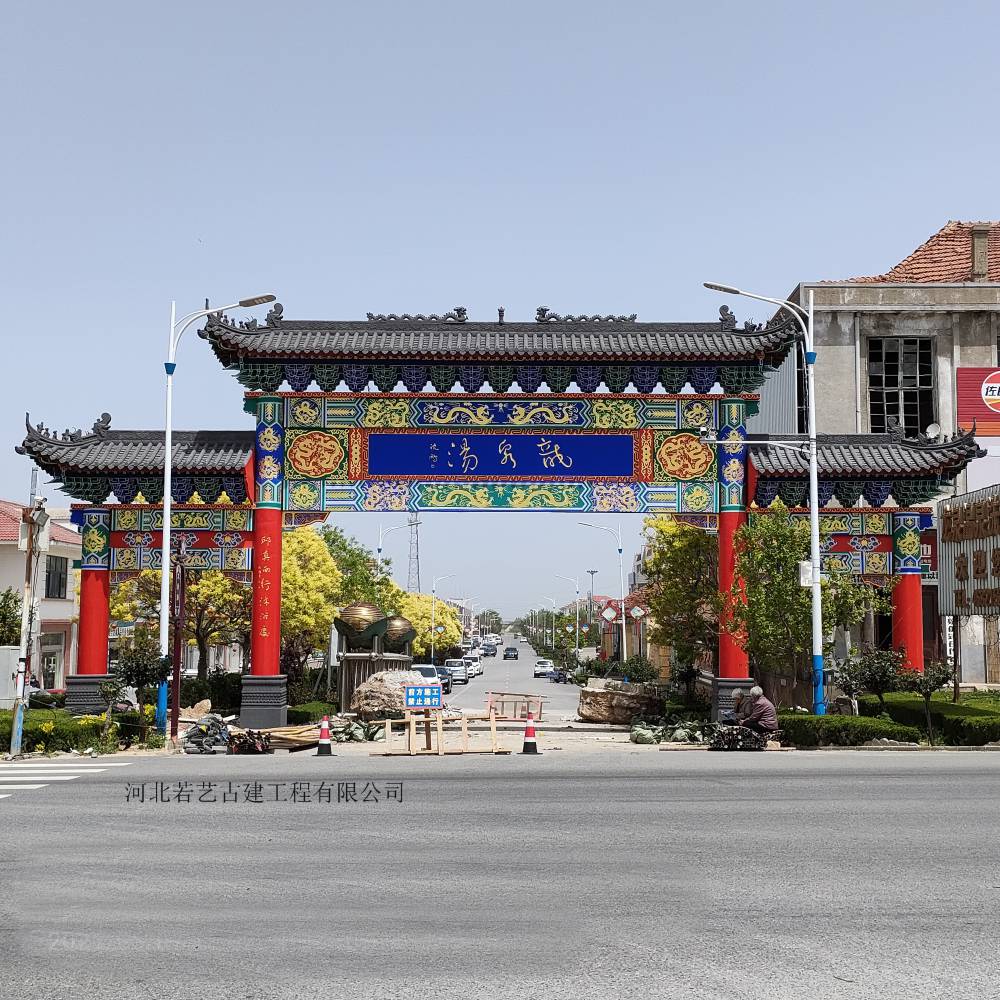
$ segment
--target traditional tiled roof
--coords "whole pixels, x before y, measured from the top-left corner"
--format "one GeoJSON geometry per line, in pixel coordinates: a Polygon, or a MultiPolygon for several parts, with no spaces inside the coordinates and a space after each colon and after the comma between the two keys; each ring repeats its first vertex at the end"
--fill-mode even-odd
{"type": "MultiPolygon", "coordinates": [[[[5,500],[0,500],[0,543],[18,543],[23,508],[21,504],[5,500]]],[[[80,536],[78,532],[56,523],[50,521],[49,528],[49,536],[50,542],[69,545],[80,545],[80,536]]]]}
{"type": "Polygon", "coordinates": [[[782,319],[763,328],[750,324],[738,331],[732,313],[723,306],[720,321],[709,323],[638,323],[633,316],[606,317],[560,316],[541,306],[535,322],[468,322],[461,307],[444,316],[369,316],[368,321],[318,321],[285,319],[278,303],[261,326],[254,320],[239,325],[225,316],[211,315],[201,333],[224,364],[231,365],[238,358],[324,360],[336,362],[369,361],[515,362],[520,361],[599,362],[741,361],[756,360],[781,361],[794,334],[794,321],[782,319]]]}
{"type": "Polygon", "coordinates": [[[986,280],[1000,283],[1000,221],[974,222],[950,221],[901,262],[884,274],[845,279],[850,282],[865,283],[960,283],[973,281],[972,266],[973,228],[988,227],[987,248],[988,263],[986,280]]]}
{"type": "MultiPolygon", "coordinates": [[[[890,479],[938,476],[950,477],[958,473],[973,459],[987,454],[975,441],[974,429],[939,442],[905,439],[898,433],[881,434],[817,435],[817,451],[819,474],[821,479],[852,479],[867,478],[890,479]]],[[[782,437],[783,442],[802,442],[803,448],[799,451],[759,444],[749,448],[751,463],[760,478],[802,478],[808,476],[808,439],[805,435],[782,437]]],[[[767,435],[750,435],[750,442],[767,442],[767,435]]]]}
{"type": "MultiPolygon", "coordinates": [[[[32,426],[26,416],[27,435],[16,451],[31,458],[46,471],[55,476],[70,470],[80,474],[141,474],[162,472],[164,455],[164,431],[111,430],[109,415],[104,413],[89,432],[66,432],[58,436],[41,425],[32,426]]],[[[180,473],[193,473],[238,475],[242,472],[253,450],[253,431],[173,431],[173,471],[180,473]]]]}

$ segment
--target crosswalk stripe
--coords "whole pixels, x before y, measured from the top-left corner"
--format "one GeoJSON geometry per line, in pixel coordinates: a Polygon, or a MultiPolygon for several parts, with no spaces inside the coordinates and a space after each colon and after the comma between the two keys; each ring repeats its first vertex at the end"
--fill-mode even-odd
{"type": "Polygon", "coordinates": [[[12,768],[9,770],[0,767],[0,776],[9,774],[12,778],[15,774],[23,774],[27,779],[36,774],[63,774],[72,773],[75,778],[85,774],[99,774],[105,769],[102,767],[92,767],[89,771],[85,771],[77,767],[72,768],[64,767],[34,767],[30,769],[12,768]]]}
{"type": "Polygon", "coordinates": [[[18,782],[31,781],[41,779],[48,781],[64,781],[75,780],[81,776],[77,774],[59,774],[33,772],[29,774],[15,775],[0,775],[0,781],[13,782],[18,782]]]}
{"type": "Polygon", "coordinates": [[[0,790],[6,791],[23,790],[32,790],[47,787],[46,784],[24,784],[20,785],[0,784],[0,790]]]}
{"type": "Polygon", "coordinates": [[[11,768],[25,769],[38,768],[92,769],[112,767],[129,767],[134,762],[89,761],[74,759],[65,759],[52,761],[14,761],[0,763],[0,770],[11,768]]]}

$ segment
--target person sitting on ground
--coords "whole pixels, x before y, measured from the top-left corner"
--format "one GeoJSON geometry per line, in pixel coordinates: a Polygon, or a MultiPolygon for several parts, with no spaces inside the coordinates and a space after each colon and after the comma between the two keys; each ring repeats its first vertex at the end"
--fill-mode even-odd
{"type": "Polygon", "coordinates": [[[776,709],[773,703],[765,697],[761,686],[755,686],[750,689],[749,696],[749,712],[736,723],[765,736],[775,733],[778,729],[776,709]]]}
{"type": "Polygon", "coordinates": [[[721,711],[720,720],[724,725],[739,725],[749,714],[751,705],[744,689],[735,688],[731,693],[732,703],[731,708],[721,711]]]}

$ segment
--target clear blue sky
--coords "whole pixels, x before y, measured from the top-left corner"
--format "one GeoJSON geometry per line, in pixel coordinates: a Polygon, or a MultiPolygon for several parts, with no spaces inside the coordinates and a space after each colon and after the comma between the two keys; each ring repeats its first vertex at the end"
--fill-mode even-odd
{"type": "MultiPolygon", "coordinates": [[[[772,293],[788,292],[797,281],[885,271],[949,219],[995,218],[998,141],[992,108],[1000,83],[994,51],[1000,17],[992,3],[785,3],[543,2],[470,3],[178,2],[158,5],[100,1],[5,4],[0,15],[0,71],[4,96],[0,283],[4,288],[1,496],[23,498],[30,466],[13,454],[26,409],[52,427],[88,425],[105,409],[122,429],[162,424],[162,359],[170,299],[182,310],[265,290],[277,293],[288,317],[348,319],[373,311],[438,311],[463,303],[474,317],[531,318],[540,303],[568,312],[637,312],[642,320],[714,319],[721,300],[700,286],[711,277],[772,293]]],[[[598,590],[613,590],[618,572],[610,538],[577,526],[573,515],[425,515],[422,538],[424,574],[456,572],[455,589],[511,612],[570,592],[550,574],[599,568],[598,590]]],[[[237,381],[222,371],[202,340],[182,343],[175,401],[177,427],[246,427],[237,381]]],[[[373,543],[377,520],[356,514],[343,525],[373,543]]],[[[405,532],[395,532],[386,549],[405,574],[405,532]]],[[[634,549],[641,525],[635,516],[626,524],[634,549]]],[[[756,311],[735,300],[739,318],[756,311]]]]}

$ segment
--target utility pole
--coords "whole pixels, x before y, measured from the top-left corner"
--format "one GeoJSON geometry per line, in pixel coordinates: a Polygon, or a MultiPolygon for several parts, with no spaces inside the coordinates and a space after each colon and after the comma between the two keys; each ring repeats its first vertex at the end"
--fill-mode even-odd
{"type": "Polygon", "coordinates": [[[50,518],[44,509],[45,498],[36,497],[31,507],[22,510],[22,528],[25,538],[25,567],[19,656],[15,684],[10,751],[11,758],[21,755],[25,706],[25,686],[30,653],[31,633],[34,621],[32,587],[36,541],[50,518]]]}
{"type": "Polygon", "coordinates": [[[410,540],[408,574],[407,590],[412,593],[420,592],[419,538],[419,528],[420,522],[418,514],[412,514],[407,521],[410,529],[410,540]]]}
{"type": "Polygon", "coordinates": [[[599,571],[596,569],[590,569],[585,571],[590,575],[591,579],[589,598],[589,606],[588,627],[593,626],[594,616],[594,578],[599,571]]]}

